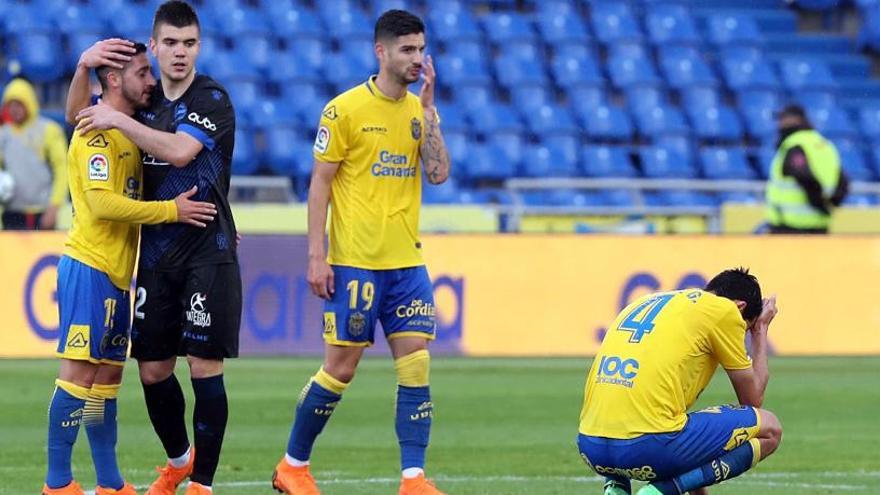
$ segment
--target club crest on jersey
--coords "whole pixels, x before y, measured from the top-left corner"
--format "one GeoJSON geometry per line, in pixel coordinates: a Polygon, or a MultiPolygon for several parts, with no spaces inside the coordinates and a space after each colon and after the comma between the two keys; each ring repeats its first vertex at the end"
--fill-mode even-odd
{"type": "Polygon", "coordinates": [[[421,123],[419,119],[413,118],[411,121],[411,133],[414,140],[420,140],[422,133],[421,123]]]}
{"type": "Polygon", "coordinates": [[[89,180],[94,180],[107,181],[109,178],[109,161],[106,155],[100,153],[96,153],[91,155],[88,161],[89,180]]]}
{"type": "Polygon", "coordinates": [[[331,133],[328,127],[322,125],[319,128],[316,137],[314,145],[314,150],[319,153],[326,153],[331,139],[331,133]]]}

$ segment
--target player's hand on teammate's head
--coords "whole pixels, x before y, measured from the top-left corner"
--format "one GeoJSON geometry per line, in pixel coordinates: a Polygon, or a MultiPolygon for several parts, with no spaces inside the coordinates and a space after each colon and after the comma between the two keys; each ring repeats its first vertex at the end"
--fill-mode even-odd
{"type": "Polygon", "coordinates": [[[93,130],[108,130],[116,127],[115,118],[122,113],[105,103],[100,102],[99,103],[88,107],[80,111],[76,117],[77,122],[76,131],[83,135],[93,130]]]}
{"type": "Polygon", "coordinates": [[[79,64],[84,66],[90,69],[94,69],[105,65],[117,69],[123,69],[123,64],[131,60],[131,56],[136,52],[133,43],[130,41],[118,38],[111,38],[103,40],[97,42],[83,52],[80,57],[79,64]]]}
{"type": "Polygon", "coordinates": [[[217,211],[215,205],[205,202],[193,201],[189,199],[198,191],[197,185],[177,196],[174,201],[177,208],[178,215],[177,222],[184,223],[203,228],[206,227],[206,222],[213,221],[217,211]]]}
{"type": "Polygon", "coordinates": [[[323,257],[310,257],[308,267],[307,280],[313,293],[317,296],[326,300],[330,300],[335,290],[335,284],[334,273],[331,267],[323,257]]]}
{"type": "Polygon", "coordinates": [[[426,55],[422,71],[423,83],[420,92],[420,99],[423,108],[430,108],[434,107],[434,89],[436,76],[431,55],[426,55]]]}

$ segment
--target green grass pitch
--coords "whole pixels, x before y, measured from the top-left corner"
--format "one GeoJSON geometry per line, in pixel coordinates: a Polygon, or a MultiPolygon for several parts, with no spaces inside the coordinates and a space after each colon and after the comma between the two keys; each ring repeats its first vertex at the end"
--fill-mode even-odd
{"type": "MultiPolygon", "coordinates": [[[[581,463],[574,442],[588,359],[488,359],[435,357],[432,366],[432,389],[436,406],[432,443],[428,457],[429,474],[449,495],[508,494],[601,494],[601,482],[581,463]]],[[[776,358],[771,360],[771,380],[765,406],[776,412],[784,424],[784,439],[779,451],[752,472],[711,490],[721,494],[880,494],[880,424],[880,358],[776,358]]],[[[225,378],[230,396],[230,423],[215,486],[215,494],[272,494],[268,480],[286,445],[295,400],[306,379],[319,365],[318,359],[245,359],[230,361],[225,378]]],[[[390,359],[367,358],[317,445],[313,457],[313,471],[325,495],[394,494],[398,484],[398,457],[392,417],[395,380],[390,359]]],[[[51,360],[0,360],[0,494],[38,494],[44,476],[46,411],[58,363],[51,360]]],[[[120,401],[119,459],[126,478],[141,488],[153,478],[153,467],[164,461],[162,450],[149,425],[133,363],[129,363],[120,401]]],[[[74,472],[84,487],[93,488],[94,478],[85,433],[81,430],[74,456],[74,472]]],[[[720,373],[700,399],[699,406],[731,402],[734,396],[725,376],[720,373]]],[[[187,385],[184,366],[179,367],[183,384],[187,385]]],[[[193,402],[187,389],[189,412],[193,402]]]]}

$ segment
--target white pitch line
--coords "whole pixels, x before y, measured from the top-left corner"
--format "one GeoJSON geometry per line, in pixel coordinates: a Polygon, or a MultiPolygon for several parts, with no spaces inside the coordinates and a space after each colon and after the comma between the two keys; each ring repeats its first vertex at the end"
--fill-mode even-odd
{"type": "MultiPolygon", "coordinates": [[[[869,485],[816,483],[773,481],[781,478],[790,479],[801,478],[805,475],[823,477],[867,476],[872,477],[880,476],[880,471],[847,472],[814,472],[808,473],[786,472],[776,472],[748,474],[732,482],[738,484],[743,484],[755,486],[805,488],[814,488],[845,491],[866,489],[869,485]]],[[[593,476],[493,476],[441,476],[431,477],[439,482],[446,483],[499,482],[528,482],[532,481],[555,482],[602,482],[604,478],[593,476]]],[[[400,481],[397,477],[375,477],[373,478],[333,478],[317,479],[318,483],[324,485],[379,484],[394,484],[400,481]]],[[[264,486],[269,489],[271,482],[268,477],[264,480],[217,482],[214,486],[231,488],[242,487],[255,487],[264,486]]],[[[137,486],[137,490],[144,490],[148,486],[137,486]]],[[[91,491],[87,491],[84,495],[96,495],[91,491]]]]}

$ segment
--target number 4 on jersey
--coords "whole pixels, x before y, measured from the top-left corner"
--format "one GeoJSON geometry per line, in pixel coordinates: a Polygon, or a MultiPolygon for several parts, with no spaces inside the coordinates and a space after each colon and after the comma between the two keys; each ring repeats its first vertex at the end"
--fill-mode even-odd
{"type": "Polygon", "coordinates": [[[654,320],[667,303],[674,297],[674,294],[661,294],[650,298],[640,304],[627,315],[618,327],[618,331],[627,331],[632,332],[628,342],[635,343],[640,343],[643,337],[654,329],[654,320]]]}

